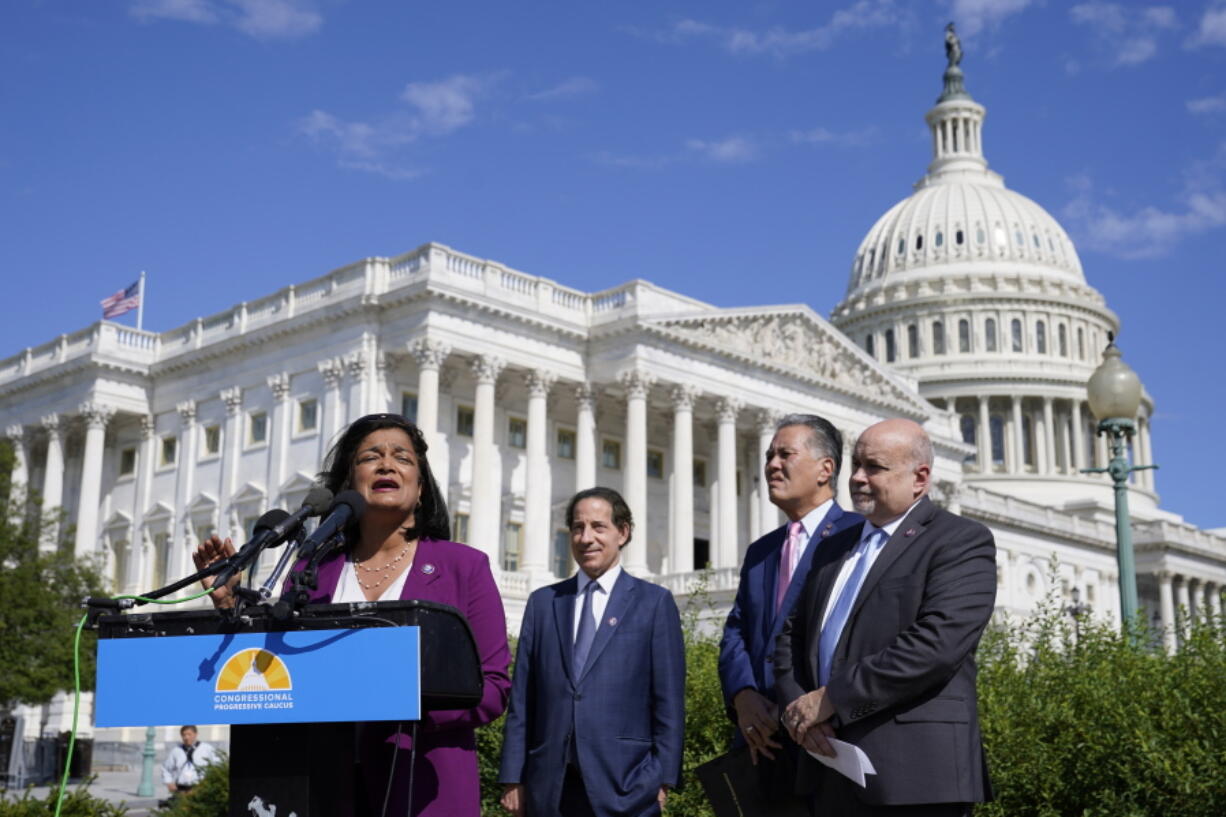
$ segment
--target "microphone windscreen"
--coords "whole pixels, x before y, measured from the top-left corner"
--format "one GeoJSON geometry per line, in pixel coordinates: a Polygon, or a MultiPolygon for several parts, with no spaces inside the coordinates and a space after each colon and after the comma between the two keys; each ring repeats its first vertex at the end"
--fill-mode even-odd
{"type": "Polygon", "coordinates": [[[312,511],[312,516],[317,516],[321,515],[332,505],[333,499],[333,493],[325,487],[319,486],[311,488],[303,502],[303,507],[309,507],[312,511]]]}
{"type": "Polygon", "coordinates": [[[253,533],[261,530],[270,531],[277,525],[289,517],[290,515],[287,511],[280,509],[271,509],[264,514],[258,519],[253,528],[253,533]]]}
{"type": "Polygon", "coordinates": [[[329,511],[330,512],[342,505],[347,505],[351,508],[352,512],[351,520],[355,521],[361,518],[366,508],[366,502],[363,496],[355,490],[350,489],[342,492],[336,496],[329,511]]]}

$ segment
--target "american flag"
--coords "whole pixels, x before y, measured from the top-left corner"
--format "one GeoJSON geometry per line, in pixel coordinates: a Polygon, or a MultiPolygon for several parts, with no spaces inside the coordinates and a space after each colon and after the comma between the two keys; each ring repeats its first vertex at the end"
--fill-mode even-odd
{"type": "Polygon", "coordinates": [[[104,299],[100,303],[103,309],[103,319],[118,317],[140,306],[140,283],[139,279],[128,287],[113,294],[104,299]]]}

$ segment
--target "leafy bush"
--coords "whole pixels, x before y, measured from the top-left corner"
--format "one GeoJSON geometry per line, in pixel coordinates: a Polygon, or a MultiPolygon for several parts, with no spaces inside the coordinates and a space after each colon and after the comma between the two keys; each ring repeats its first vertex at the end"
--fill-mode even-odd
{"type": "Polygon", "coordinates": [[[166,807],[152,812],[159,817],[227,817],[229,810],[229,759],[224,754],[220,760],[206,767],[203,775],[196,786],[190,791],[171,799],[166,807]]]}
{"type": "MultiPolygon", "coordinates": [[[[114,804],[88,794],[87,787],[91,781],[87,781],[66,793],[60,813],[60,817],[125,817],[127,810],[125,806],[114,804]]],[[[58,787],[53,787],[45,799],[32,798],[28,790],[12,800],[6,792],[0,792],[0,817],[50,817],[55,814],[56,803],[58,798],[58,787]]]]}

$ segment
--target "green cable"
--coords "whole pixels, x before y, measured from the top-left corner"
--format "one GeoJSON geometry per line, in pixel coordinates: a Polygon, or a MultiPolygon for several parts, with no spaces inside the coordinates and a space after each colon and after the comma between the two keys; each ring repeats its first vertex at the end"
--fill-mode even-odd
{"type": "MultiPolygon", "coordinates": [[[[64,770],[59,788],[54,817],[59,817],[66,791],[77,729],[81,689],[80,684],[80,647],[82,632],[89,617],[87,613],[77,624],[74,641],[73,664],[74,674],[74,700],[72,724],[67,750],[64,770]]],[[[169,605],[193,601],[213,593],[213,587],[198,594],[180,599],[153,599],[138,595],[124,595],[113,597],[116,601],[130,599],[147,603],[169,605]]]]}

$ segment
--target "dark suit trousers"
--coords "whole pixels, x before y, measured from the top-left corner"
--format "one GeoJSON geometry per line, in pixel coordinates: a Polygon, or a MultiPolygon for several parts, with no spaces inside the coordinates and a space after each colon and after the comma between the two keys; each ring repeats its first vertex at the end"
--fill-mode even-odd
{"type": "Polygon", "coordinates": [[[568,764],[565,776],[559,807],[560,817],[595,817],[581,776],[576,766],[568,764]]]}
{"type": "Polygon", "coordinates": [[[907,805],[875,805],[862,802],[858,795],[859,787],[843,776],[832,772],[824,772],[822,776],[821,788],[815,799],[815,814],[830,817],[847,815],[851,817],[971,817],[971,805],[963,803],[950,803],[907,805]]]}

